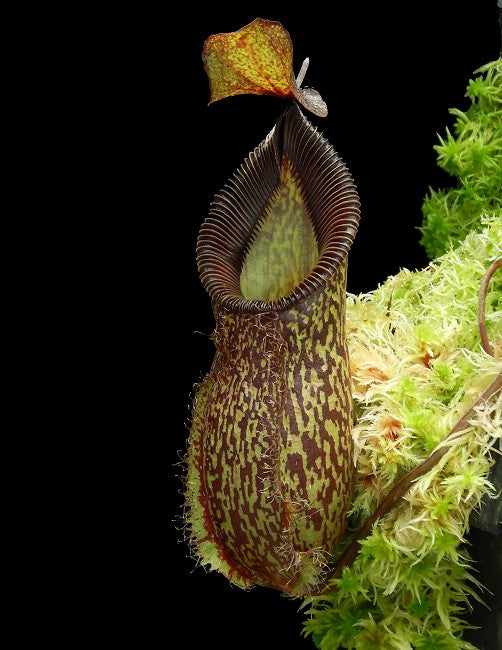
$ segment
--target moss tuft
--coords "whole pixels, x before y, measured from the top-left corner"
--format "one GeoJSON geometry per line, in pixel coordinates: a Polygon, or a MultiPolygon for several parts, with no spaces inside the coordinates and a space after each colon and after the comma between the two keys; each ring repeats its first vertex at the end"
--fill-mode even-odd
{"type": "Polygon", "coordinates": [[[440,256],[463,240],[469,231],[481,229],[480,214],[498,214],[502,219],[502,198],[500,192],[502,185],[502,58],[476,71],[484,73],[469,82],[466,95],[471,101],[471,107],[465,112],[455,109],[449,110],[456,118],[453,135],[447,128],[445,136],[439,136],[440,144],[434,147],[438,155],[438,165],[457,179],[457,187],[446,191],[431,189],[423,204],[422,242],[430,259],[440,256]]]}

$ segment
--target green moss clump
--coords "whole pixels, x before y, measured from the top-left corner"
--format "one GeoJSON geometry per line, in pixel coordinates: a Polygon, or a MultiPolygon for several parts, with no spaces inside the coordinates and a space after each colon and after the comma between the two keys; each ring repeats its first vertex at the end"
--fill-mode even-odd
{"type": "MultiPolygon", "coordinates": [[[[492,357],[481,346],[477,318],[479,285],[489,264],[502,255],[502,58],[480,69],[485,74],[470,82],[467,92],[473,103],[467,113],[451,110],[457,116],[453,137],[449,132],[437,147],[439,166],[458,178],[458,189],[430,193],[424,203],[423,242],[431,259],[440,256],[422,271],[402,271],[369,294],[347,297],[347,328],[356,416],[354,430],[356,473],[355,491],[350,518],[350,529],[358,529],[397,480],[429,456],[502,369],[502,274],[493,275],[486,301],[487,334],[495,350],[492,357]]],[[[395,508],[375,524],[371,534],[363,541],[355,563],[333,582],[333,591],[325,596],[307,600],[309,617],[303,630],[321,650],[359,650],[372,649],[469,650],[475,647],[461,639],[470,598],[480,599],[480,587],[471,570],[469,555],[463,544],[471,516],[485,496],[497,496],[488,476],[494,462],[491,451],[502,440],[502,395],[500,391],[482,408],[478,408],[469,428],[448,438],[448,451],[440,462],[417,481],[395,508]]],[[[350,542],[348,533],[341,548],[350,542]]]]}
{"type": "MultiPolygon", "coordinates": [[[[347,297],[347,325],[351,367],[358,418],[353,431],[356,451],[356,485],[351,514],[351,527],[358,528],[397,480],[430,455],[498,373],[502,372],[502,312],[496,310],[502,295],[502,278],[496,273],[490,284],[486,305],[488,333],[496,351],[493,358],[482,349],[477,322],[477,305],[480,282],[492,258],[502,255],[502,220],[494,215],[480,217],[481,232],[471,232],[456,250],[452,250],[420,272],[402,271],[369,294],[347,297]]],[[[486,408],[478,410],[474,424],[454,437],[442,461],[415,483],[395,509],[379,521],[364,542],[353,566],[345,569],[329,595],[310,600],[310,616],[304,628],[321,650],[381,648],[425,648],[466,649],[474,647],[462,640],[462,632],[467,626],[462,617],[467,610],[469,598],[479,598],[478,583],[470,569],[468,553],[463,546],[471,512],[478,507],[483,495],[492,491],[488,477],[493,461],[489,453],[502,437],[502,394],[497,395],[486,408]]]]}
{"type": "Polygon", "coordinates": [[[470,230],[480,231],[480,214],[498,214],[502,219],[502,58],[477,70],[484,73],[469,82],[466,95],[473,103],[465,113],[457,109],[451,109],[450,113],[456,116],[453,135],[447,128],[445,137],[439,136],[440,144],[434,147],[438,154],[438,165],[458,180],[457,188],[436,191],[431,189],[424,201],[422,209],[424,218],[421,229],[422,235],[421,242],[424,246],[430,259],[438,257],[462,241],[470,230]]]}

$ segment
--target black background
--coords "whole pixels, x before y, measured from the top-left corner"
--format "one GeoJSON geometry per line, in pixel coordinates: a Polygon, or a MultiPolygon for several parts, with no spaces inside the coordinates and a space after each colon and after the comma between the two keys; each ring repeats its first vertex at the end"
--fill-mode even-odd
{"type": "MultiPolygon", "coordinates": [[[[297,611],[301,601],[293,601],[262,587],[247,593],[231,586],[223,576],[196,568],[178,525],[182,502],[179,460],[186,446],[191,387],[209,370],[213,351],[209,335],[214,327],[208,298],[200,284],[195,267],[195,244],[199,226],[207,214],[211,199],[245,157],[268,133],[285,104],[279,98],[244,96],[227,99],[207,107],[209,88],[201,60],[202,43],[210,34],[237,30],[258,16],[279,21],[290,31],[294,46],[294,67],[296,72],[307,55],[311,63],[304,84],[316,88],[328,104],[328,118],[310,117],[345,160],[358,187],[362,205],[361,226],[350,254],[348,288],[352,292],[370,291],[401,267],[420,268],[427,263],[416,228],[421,222],[420,206],[428,187],[449,186],[450,178],[437,167],[433,147],[446,125],[453,125],[448,107],[468,108],[464,90],[475,69],[498,56],[500,44],[496,2],[475,0],[471,2],[399,3],[330,3],[334,17],[327,16],[319,4],[303,3],[300,9],[274,13],[258,7],[250,13],[227,13],[214,8],[202,13],[198,8],[182,9],[184,15],[168,26],[184,25],[183,47],[168,45],[169,76],[166,87],[178,110],[169,123],[165,156],[176,168],[164,178],[168,220],[177,226],[166,239],[166,275],[165,304],[172,327],[171,309],[176,308],[175,330],[164,351],[168,360],[170,344],[182,352],[182,361],[172,359],[166,363],[166,436],[169,455],[164,464],[169,509],[157,513],[168,539],[150,576],[153,586],[150,622],[164,631],[167,640],[175,628],[182,633],[181,648],[215,647],[224,650],[245,645],[267,649],[313,648],[311,640],[300,638],[302,615],[297,611]]],[[[475,617],[486,629],[496,616],[477,612],[475,617]]],[[[486,543],[478,535],[476,545],[486,543]]]]}

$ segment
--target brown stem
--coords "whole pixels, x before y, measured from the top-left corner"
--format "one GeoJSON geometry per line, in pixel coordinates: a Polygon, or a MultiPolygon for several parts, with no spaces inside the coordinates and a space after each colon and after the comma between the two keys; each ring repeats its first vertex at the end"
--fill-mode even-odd
{"type": "MultiPolygon", "coordinates": [[[[377,507],[375,511],[369,518],[351,541],[347,549],[338,560],[334,568],[326,579],[340,578],[343,568],[353,563],[359,551],[360,540],[368,536],[376,520],[388,513],[396,504],[399,499],[408,491],[414,481],[425,474],[435,465],[439,462],[449,449],[449,445],[444,445],[435,451],[424,461],[400,479],[391,489],[377,507]]],[[[477,400],[463,415],[449,433],[445,440],[452,435],[467,428],[476,408],[480,406],[486,402],[502,388],[502,373],[500,373],[489,385],[477,400]]],[[[319,596],[324,595],[333,590],[333,586],[323,589],[321,585],[318,591],[308,595],[319,596]]]]}
{"type": "Polygon", "coordinates": [[[481,283],[478,302],[478,324],[480,332],[482,345],[487,354],[494,356],[494,353],[487,336],[485,308],[486,297],[489,281],[496,270],[502,266],[502,258],[499,258],[493,262],[484,275],[481,283]]]}

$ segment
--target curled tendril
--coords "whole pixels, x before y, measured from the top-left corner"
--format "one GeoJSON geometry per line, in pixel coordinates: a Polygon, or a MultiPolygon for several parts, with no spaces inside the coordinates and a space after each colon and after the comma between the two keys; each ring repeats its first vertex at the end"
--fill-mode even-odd
{"type": "Polygon", "coordinates": [[[483,277],[480,288],[478,304],[478,324],[483,348],[489,355],[494,356],[494,352],[488,339],[486,327],[486,319],[485,308],[486,296],[489,282],[494,273],[502,266],[502,258],[499,258],[494,261],[488,269],[483,277]]]}

